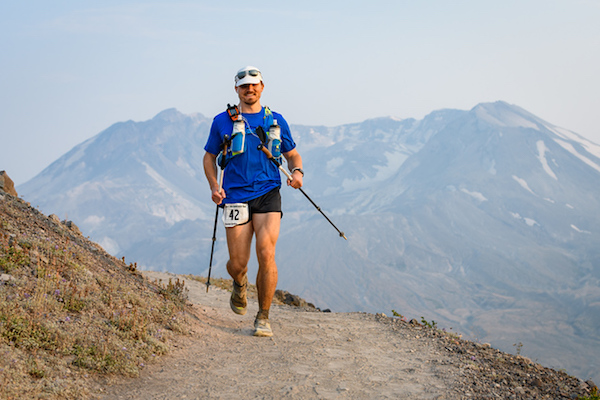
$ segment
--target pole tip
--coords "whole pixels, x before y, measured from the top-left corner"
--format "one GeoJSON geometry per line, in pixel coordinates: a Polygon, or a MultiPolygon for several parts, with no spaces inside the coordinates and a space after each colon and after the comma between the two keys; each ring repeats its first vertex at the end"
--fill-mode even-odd
{"type": "Polygon", "coordinates": [[[340,236],[344,238],[346,240],[348,240],[344,233],[345,232],[340,232],[340,236]]]}

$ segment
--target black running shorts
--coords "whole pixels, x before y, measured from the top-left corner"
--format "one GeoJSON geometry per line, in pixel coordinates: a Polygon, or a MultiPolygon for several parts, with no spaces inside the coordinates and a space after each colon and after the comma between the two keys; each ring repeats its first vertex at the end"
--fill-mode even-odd
{"type": "Polygon", "coordinates": [[[279,212],[282,216],[281,197],[279,187],[276,188],[265,194],[257,198],[251,200],[247,202],[249,209],[249,220],[251,220],[253,214],[265,213],[274,212],[279,212]]]}
{"type": "MultiPolygon", "coordinates": [[[[238,225],[244,225],[252,220],[252,215],[255,214],[275,212],[278,212],[283,216],[281,205],[281,197],[279,187],[277,187],[263,195],[254,199],[245,202],[248,206],[248,212],[249,216],[248,221],[238,225]]],[[[219,205],[219,207],[223,208],[224,204],[219,205]]]]}

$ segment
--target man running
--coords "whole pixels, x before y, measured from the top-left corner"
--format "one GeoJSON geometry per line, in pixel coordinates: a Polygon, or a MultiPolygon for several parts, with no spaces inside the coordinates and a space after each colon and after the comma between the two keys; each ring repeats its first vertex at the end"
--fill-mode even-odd
{"type": "Polygon", "coordinates": [[[254,67],[248,66],[239,70],[235,76],[235,90],[240,98],[237,108],[231,107],[214,118],[206,145],[203,163],[205,172],[212,194],[212,201],[223,206],[229,257],[226,269],[234,281],[230,303],[232,311],[243,316],[247,310],[247,275],[253,235],[256,239],[256,252],[259,265],[256,280],[259,308],[254,324],[254,336],[273,336],[269,321],[269,312],[279,276],[275,260],[275,249],[279,234],[282,214],[280,190],[281,180],[277,166],[259,149],[259,145],[269,146],[274,156],[284,155],[293,178],[286,183],[296,189],[303,185],[302,157],[298,153],[287,122],[282,115],[262,106],[260,100],[264,85],[261,71],[254,67]],[[218,181],[217,159],[224,164],[222,189],[218,181]],[[218,155],[227,141],[227,153],[218,155]],[[280,138],[276,135],[280,131],[280,138]]]}

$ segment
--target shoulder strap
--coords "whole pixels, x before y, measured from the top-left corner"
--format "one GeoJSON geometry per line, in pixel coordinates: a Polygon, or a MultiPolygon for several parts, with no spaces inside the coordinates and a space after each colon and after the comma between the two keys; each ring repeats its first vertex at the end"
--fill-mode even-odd
{"type": "Polygon", "coordinates": [[[264,129],[268,132],[269,128],[274,124],[274,119],[273,114],[269,107],[265,106],[264,108],[265,110],[263,120],[263,125],[264,129]]]}

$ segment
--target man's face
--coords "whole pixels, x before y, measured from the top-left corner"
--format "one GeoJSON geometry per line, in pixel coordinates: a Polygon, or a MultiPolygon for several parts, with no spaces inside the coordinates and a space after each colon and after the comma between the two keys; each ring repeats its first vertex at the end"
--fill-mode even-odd
{"type": "Polygon", "coordinates": [[[248,105],[252,105],[259,101],[265,85],[261,82],[257,84],[248,84],[242,85],[236,88],[240,101],[248,105]]]}

